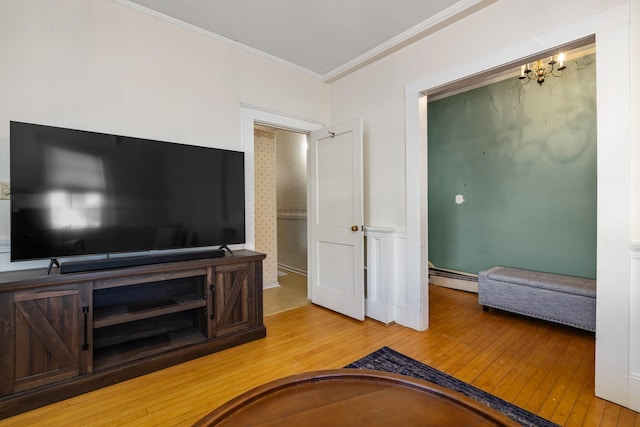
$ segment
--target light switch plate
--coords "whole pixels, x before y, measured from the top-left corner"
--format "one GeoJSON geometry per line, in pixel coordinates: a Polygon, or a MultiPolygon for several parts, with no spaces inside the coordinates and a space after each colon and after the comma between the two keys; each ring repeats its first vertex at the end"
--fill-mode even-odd
{"type": "Polygon", "coordinates": [[[9,182],[0,182],[0,200],[9,200],[10,198],[10,191],[9,182]]]}

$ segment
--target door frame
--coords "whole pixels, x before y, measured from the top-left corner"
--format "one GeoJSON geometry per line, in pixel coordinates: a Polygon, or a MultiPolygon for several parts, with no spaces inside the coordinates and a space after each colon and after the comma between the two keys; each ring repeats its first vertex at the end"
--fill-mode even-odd
{"type": "MultiPolygon", "coordinates": [[[[241,104],[241,134],[242,148],[245,154],[244,164],[245,170],[245,225],[246,241],[244,247],[255,251],[255,161],[254,128],[255,124],[259,124],[306,134],[324,127],[322,123],[308,119],[300,118],[283,113],[247,104],[241,104]]],[[[306,209],[310,209],[308,201],[306,209]]],[[[307,215],[312,215],[308,210],[307,215]]]]}
{"type": "Polygon", "coordinates": [[[630,73],[629,8],[625,4],[517,44],[445,71],[432,74],[405,87],[407,250],[407,265],[408,301],[426,296],[419,317],[414,317],[411,328],[422,330],[428,327],[428,295],[424,281],[424,271],[428,257],[427,212],[427,122],[426,105],[429,94],[451,83],[509,64],[520,64],[529,58],[563,45],[595,35],[596,43],[597,129],[598,209],[597,242],[597,302],[595,390],[597,396],[629,407],[629,391],[635,387],[640,395],[640,382],[630,376],[630,246],[631,226],[630,213],[631,184],[630,167],[620,167],[616,165],[628,165],[632,154],[630,131],[630,73]]]}

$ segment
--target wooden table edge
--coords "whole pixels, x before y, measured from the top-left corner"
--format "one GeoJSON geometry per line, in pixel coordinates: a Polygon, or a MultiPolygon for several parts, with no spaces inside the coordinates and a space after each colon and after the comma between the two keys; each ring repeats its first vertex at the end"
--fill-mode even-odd
{"type": "Polygon", "coordinates": [[[340,369],[321,370],[306,372],[277,379],[256,387],[233,398],[208,414],[195,423],[195,427],[213,426],[223,421],[240,409],[268,395],[288,388],[300,386],[309,383],[318,383],[330,381],[362,380],[400,385],[425,393],[436,395],[483,416],[507,427],[515,427],[521,425],[502,413],[460,393],[427,381],[389,372],[371,370],[344,368],[340,369]]]}

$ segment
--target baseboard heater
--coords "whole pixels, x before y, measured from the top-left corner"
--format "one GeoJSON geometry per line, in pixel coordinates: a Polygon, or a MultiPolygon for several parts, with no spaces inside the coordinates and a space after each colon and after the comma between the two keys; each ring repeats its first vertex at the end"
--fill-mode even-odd
{"type": "Polygon", "coordinates": [[[82,272],[109,269],[121,268],[179,261],[224,257],[225,253],[224,249],[210,249],[212,250],[189,252],[185,252],[166,254],[125,257],[81,261],[63,262],[59,269],[61,274],[82,272]]]}
{"type": "Polygon", "coordinates": [[[436,267],[429,267],[429,276],[435,276],[442,277],[446,278],[472,282],[477,283],[478,280],[477,275],[467,274],[445,269],[440,269],[436,267]]]}

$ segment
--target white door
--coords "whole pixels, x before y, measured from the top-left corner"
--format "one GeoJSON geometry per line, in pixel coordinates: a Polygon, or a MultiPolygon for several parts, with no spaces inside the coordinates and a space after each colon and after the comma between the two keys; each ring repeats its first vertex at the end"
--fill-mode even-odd
{"type": "Polygon", "coordinates": [[[309,274],[311,298],[312,302],[359,320],[364,320],[364,265],[363,220],[362,137],[362,119],[321,129],[311,133],[309,139],[308,164],[310,212],[309,219],[309,274]]]}

